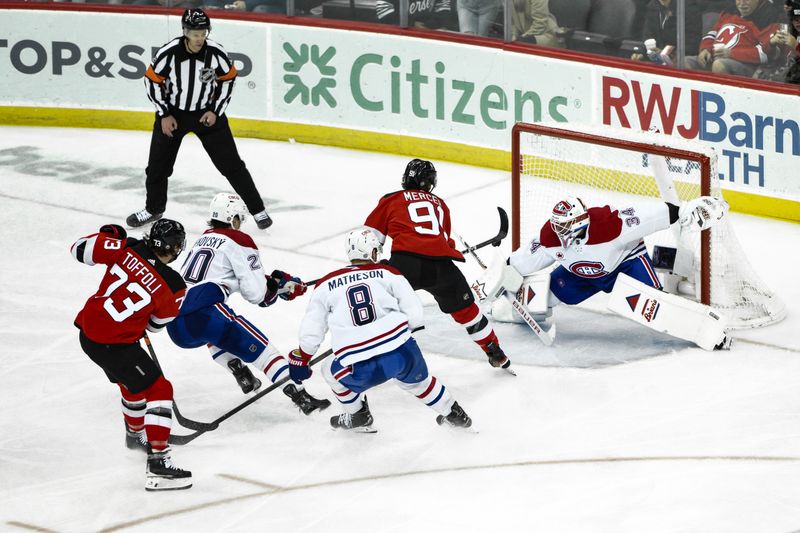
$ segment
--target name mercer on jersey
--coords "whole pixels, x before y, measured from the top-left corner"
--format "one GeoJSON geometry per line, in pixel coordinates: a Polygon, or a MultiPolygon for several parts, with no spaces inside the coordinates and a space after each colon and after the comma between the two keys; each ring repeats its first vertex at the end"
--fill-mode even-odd
{"type": "Polygon", "coordinates": [[[142,262],[130,252],[126,252],[126,256],[122,262],[122,266],[126,268],[131,274],[140,278],[138,282],[143,287],[150,293],[153,294],[161,288],[162,284],[154,274],[150,270],[146,262],[142,262]]]}
{"type": "Polygon", "coordinates": [[[441,200],[437,197],[429,193],[424,192],[420,191],[405,191],[403,194],[405,201],[415,201],[426,200],[431,202],[437,205],[441,205],[441,200]]]}
{"type": "Polygon", "coordinates": [[[370,271],[357,272],[350,274],[345,274],[328,281],[328,290],[332,290],[339,287],[355,282],[365,280],[371,278],[384,278],[384,270],[368,270],[370,271]]]}

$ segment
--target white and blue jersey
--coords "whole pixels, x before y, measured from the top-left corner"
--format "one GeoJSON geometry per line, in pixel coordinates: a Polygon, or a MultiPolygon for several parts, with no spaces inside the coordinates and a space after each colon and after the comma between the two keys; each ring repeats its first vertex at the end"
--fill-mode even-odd
{"type": "Polygon", "coordinates": [[[360,400],[362,392],[394,378],[400,387],[415,396],[426,405],[446,416],[455,402],[444,385],[429,373],[421,352],[411,334],[413,329],[423,325],[423,307],[408,281],[393,266],[381,264],[355,265],[335,271],[318,281],[300,328],[300,347],[305,353],[315,354],[329,329],[331,333],[331,347],[335,355],[324,362],[322,372],[343,408],[349,412],[356,412],[361,406],[360,400]]]}
{"type": "Polygon", "coordinates": [[[235,357],[255,365],[273,382],[288,374],[288,363],[271,343],[266,335],[244,317],[238,314],[225,303],[230,294],[237,291],[249,302],[257,304],[263,301],[267,292],[266,276],[261,264],[259,252],[252,238],[244,232],[230,228],[208,229],[194,244],[181,269],[181,273],[188,287],[185,304],[177,318],[166,329],[174,343],[183,348],[191,348],[208,345],[212,358],[224,367],[235,357]]]}
{"type": "Polygon", "coordinates": [[[551,274],[550,291],[563,303],[572,304],[580,303],[599,291],[610,292],[618,274],[623,272],[650,286],[662,288],[645,246],[644,237],[668,228],[670,224],[669,208],[662,202],[645,202],[616,209],[609,206],[588,208],[589,226],[585,237],[565,248],[547,221],[542,228],[539,237],[512,253],[508,263],[524,276],[532,274],[558,261],[559,265],[551,274]]]}
{"type": "Polygon", "coordinates": [[[317,351],[327,331],[331,330],[331,346],[336,357],[345,367],[392,350],[404,344],[411,337],[411,330],[423,324],[423,307],[407,280],[392,266],[381,264],[365,264],[348,267],[333,272],[318,280],[299,331],[300,348],[311,355],[317,351]]]}

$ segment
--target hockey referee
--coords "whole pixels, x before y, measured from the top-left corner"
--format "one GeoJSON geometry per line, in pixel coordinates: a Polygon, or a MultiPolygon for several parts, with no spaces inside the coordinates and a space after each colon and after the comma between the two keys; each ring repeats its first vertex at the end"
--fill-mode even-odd
{"type": "Polygon", "coordinates": [[[201,9],[187,9],[182,16],[183,36],[173,39],[158,50],[145,75],[145,84],[149,98],[157,109],[146,172],[146,204],[144,209],[130,215],[125,222],[131,227],[139,227],[161,218],[166,208],[168,183],[183,137],[190,132],[195,133],[215,166],[226,178],[245,203],[260,229],[267,229],[272,223],[250,173],[238,153],[225,111],[230,101],[237,70],[222,46],[207,38],[211,28],[209,16],[201,9]]]}

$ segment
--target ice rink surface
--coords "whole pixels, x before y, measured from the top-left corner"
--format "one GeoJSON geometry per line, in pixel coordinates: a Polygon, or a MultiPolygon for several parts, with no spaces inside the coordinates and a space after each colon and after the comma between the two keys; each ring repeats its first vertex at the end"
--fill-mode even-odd
{"type": "MultiPolygon", "coordinates": [[[[69,254],[70,243],[109,222],[120,222],[144,203],[143,173],[150,137],[143,132],[0,127],[0,194],[4,251],[0,258],[0,400],[0,531],[83,532],[107,531],[440,532],[532,531],[541,532],[788,532],[800,530],[800,352],[796,250],[800,225],[732,214],[735,230],[757,272],[787,302],[788,318],[776,326],[737,333],[732,351],[708,353],[587,309],[559,310],[559,338],[549,350],[520,325],[500,325],[497,331],[519,374],[516,378],[491,368],[463,331],[429,304],[426,308],[428,328],[419,338],[432,373],[445,383],[474,420],[476,434],[437,427],[434,412],[389,383],[368,393],[378,434],[342,434],[329,430],[328,417],[338,409],[303,418],[280,391],[272,392],[219,427],[172,453],[177,466],[193,470],[192,490],[150,494],[144,491],[144,456],[125,449],[118,391],[81,351],[72,319],[98,285],[104,270],[75,262],[69,254]]],[[[257,231],[252,221],[243,228],[255,237],[266,269],[279,268],[310,280],[344,264],[343,234],[361,223],[382,194],[396,190],[408,158],[295,144],[239,139],[239,150],[254,176],[276,224],[267,231],[257,231]]],[[[245,399],[231,376],[210,360],[206,349],[180,350],[163,333],[152,339],[183,415],[208,422],[245,399]]],[[[508,173],[437,162],[440,195],[449,202],[456,231],[475,242],[497,232],[496,205],[510,207],[508,173]]],[[[211,165],[195,137],[185,138],[171,182],[167,215],[186,224],[189,244],[203,231],[210,197],[229,186],[211,165]]],[[[283,353],[294,347],[305,301],[282,302],[263,310],[235,296],[229,304],[261,328],[283,353]]],[[[334,397],[317,371],[307,385],[313,395],[334,397]]],[[[468,279],[478,268],[467,263],[468,279]]]]}

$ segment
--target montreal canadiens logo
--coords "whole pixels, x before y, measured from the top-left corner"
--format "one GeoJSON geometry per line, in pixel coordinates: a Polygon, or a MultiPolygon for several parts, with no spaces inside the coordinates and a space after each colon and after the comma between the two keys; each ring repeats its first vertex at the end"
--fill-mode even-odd
{"type": "Polygon", "coordinates": [[[587,278],[598,278],[605,275],[604,266],[602,263],[598,262],[580,261],[570,265],[569,270],[574,274],[580,277],[587,278]]]}
{"type": "Polygon", "coordinates": [[[569,202],[563,200],[559,201],[553,209],[553,214],[560,216],[566,216],[573,207],[569,202]]]}

